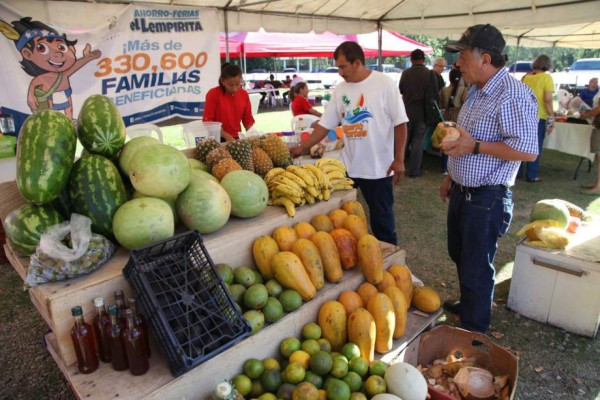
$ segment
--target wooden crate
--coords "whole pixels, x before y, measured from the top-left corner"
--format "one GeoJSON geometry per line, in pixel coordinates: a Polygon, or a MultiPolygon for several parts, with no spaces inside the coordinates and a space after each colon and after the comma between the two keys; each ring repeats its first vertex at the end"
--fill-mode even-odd
{"type": "MultiPolygon", "coordinates": [[[[75,365],[64,365],[55,348],[58,344],[52,333],[47,335],[49,350],[70,382],[75,393],[79,398],[100,399],[126,398],[131,399],[206,399],[215,386],[223,380],[242,372],[243,362],[249,358],[263,359],[269,357],[279,358],[279,343],[288,336],[301,337],[301,331],[304,324],[316,321],[319,308],[323,302],[335,299],[345,290],[355,290],[364,280],[361,271],[355,270],[345,271],[344,278],[337,284],[326,283],[313,299],[294,312],[286,315],[277,323],[269,325],[259,332],[177,378],[171,376],[166,362],[159,351],[153,350],[150,371],[145,375],[135,378],[127,372],[114,372],[109,364],[101,364],[100,369],[89,375],[79,374],[75,365]]],[[[380,357],[386,361],[391,361],[426,328],[434,324],[441,310],[426,316],[411,310],[408,315],[405,335],[394,341],[393,350],[380,357]]],[[[382,244],[385,257],[384,264],[386,268],[393,263],[403,263],[405,254],[403,250],[398,251],[394,245],[382,244]]]]}
{"type": "MultiPolygon", "coordinates": [[[[92,274],[61,282],[48,283],[29,289],[31,301],[45,320],[56,337],[57,347],[55,351],[67,366],[76,362],[76,357],[69,335],[72,323],[71,308],[80,304],[84,311],[84,316],[87,321],[91,321],[95,312],[93,301],[95,297],[103,296],[108,304],[112,304],[114,291],[123,290],[128,297],[133,294],[130,287],[122,275],[122,270],[129,258],[129,251],[119,247],[114,256],[104,265],[92,274]]],[[[315,215],[328,213],[332,210],[340,207],[344,201],[356,199],[356,190],[334,192],[329,201],[321,202],[308,206],[298,207],[295,218],[289,218],[283,207],[267,207],[261,216],[250,219],[243,219],[232,217],[222,229],[215,233],[204,235],[204,243],[214,263],[225,262],[235,267],[254,265],[252,253],[252,244],[254,239],[261,235],[270,235],[275,228],[282,225],[292,225],[300,221],[308,221],[315,215]]],[[[22,278],[26,277],[29,258],[20,256],[7,242],[5,246],[6,256],[22,278]]],[[[22,201],[13,181],[12,188],[9,184],[6,192],[2,190],[2,197],[5,197],[5,193],[17,202],[22,201]],[[15,191],[18,196],[14,196],[15,191]]]]}

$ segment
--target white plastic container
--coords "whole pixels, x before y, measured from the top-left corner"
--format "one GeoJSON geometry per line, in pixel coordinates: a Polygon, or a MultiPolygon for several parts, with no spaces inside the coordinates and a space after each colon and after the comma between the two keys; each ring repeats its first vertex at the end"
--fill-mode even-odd
{"type": "Polygon", "coordinates": [[[219,122],[205,122],[197,120],[199,121],[194,121],[187,124],[183,125],[182,135],[187,148],[195,148],[200,140],[209,137],[213,137],[218,142],[220,142],[221,135],[220,134],[222,124],[219,122]]]}

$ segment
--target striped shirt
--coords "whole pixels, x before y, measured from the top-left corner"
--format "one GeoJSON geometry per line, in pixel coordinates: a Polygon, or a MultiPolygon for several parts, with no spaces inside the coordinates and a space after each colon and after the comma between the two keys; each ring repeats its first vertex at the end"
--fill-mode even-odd
{"type": "MultiPolygon", "coordinates": [[[[509,75],[505,69],[500,69],[486,84],[481,90],[474,86],[469,92],[468,97],[460,112],[457,123],[472,135],[474,139],[486,142],[503,142],[510,147],[518,151],[533,154],[538,154],[537,126],[538,125],[537,102],[534,94],[526,85],[509,75]]],[[[448,170],[453,180],[458,184],[469,187],[478,187],[488,185],[501,185],[510,186],[514,185],[520,161],[507,161],[488,154],[469,154],[459,157],[449,157],[448,170]]]]}

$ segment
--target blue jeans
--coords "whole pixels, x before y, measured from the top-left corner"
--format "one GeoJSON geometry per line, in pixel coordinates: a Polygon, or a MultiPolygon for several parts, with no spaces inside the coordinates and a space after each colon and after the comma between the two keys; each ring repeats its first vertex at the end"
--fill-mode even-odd
{"type": "MultiPolygon", "coordinates": [[[[539,152],[535,160],[531,162],[527,162],[525,167],[526,171],[526,178],[528,181],[535,180],[538,176],[541,156],[546,129],[546,120],[542,119],[539,119],[538,124],[538,146],[539,152]]],[[[526,164],[522,161],[518,176],[522,176],[523,164],[526,164]]]]}
{"type": "Polygon", "coordinates": [[[512,191],[507,188],[483,189],[466,192],[461,191],[454,184],[451,193],[447,222],[449,255],[456,265],[459,279],[461,295],[460,300],[460,316],[461,326],[465,329],[481,332],[487,332],[491,321],[491,311],[494,291],[495,277],[495,269],[493,263],[497,249],[497,239],[507,233],[512,217],[513,206],[512,197],[512,191]]]}
{"type": "Polygon", "coordinates": [[[395,220],[393,206],[394,201],[393,194],[392,176],[384,178],[375,179],[352,178],[355,183],[355,187],[359,188],[369,208],[370,219],[370,223],[373,234],[378,240],[397,245],[397,236],[395,230],[395,220]]]}

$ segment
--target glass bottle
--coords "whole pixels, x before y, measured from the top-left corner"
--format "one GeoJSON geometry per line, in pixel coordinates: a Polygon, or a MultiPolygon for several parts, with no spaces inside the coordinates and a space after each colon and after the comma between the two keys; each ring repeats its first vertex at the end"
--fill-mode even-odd
{"type": "Polygon", "coordinates": [[[95,336],[97,344],[99,357],[101,361],[106,363],[111,362],[110,347],[108,332],[108,328],[110,324],[110,318],[106,310],[103,297],[94,298],[94,304],[96,308],[96,315],[93,324],[95,336]]]}
{"type": "Polygon", "coordinates": [[[119,313],[119,308],[115,305],[111,305],[108,311],[110,318],[110,324],[108,327],[108,331],[110,346],[111,358],[111,362],[114,370],[121,371],[128,369],[129,366],[124,347],[124,343],[122,335],[123,333],[122,325],[120,324],[118,315],[119,313]]]}
{"type": "Polygon", "coordinates": [[[122,290],[118,290],[114,292],[115,305],[118,307],[118,316],[123,327],[125,326],[125,316],[124,312],[127,307],[125,303],[125,298],[124,293],[122,290]]]}
{"type": "Polygon", "coordinates": [[[294,140],[295,144],[297,144],[301,142],[301,136],[303,131],[307,128],[305,123],[302,117],[299,117],[296,122],[294,126],[294,132],[295,136],[294,140]]]}
{"type": "Polygon", "coordinates": [[[144,341],[147,349],[147,353],[149,358],[151,357],[151,349],[149,343],[149,333],[148,326],[145,321],[143,315],[139,311],[137,307],[137,302],[136,298],[132,297],[128,299],[128,304],[129,308],[133,311],[135,325],[138,329],[142,329],[144,334],[144,341]]]}
{"type": "Polygon", "coordinates": [[[147,346],[145,342],[145,331],[135,326],[134,314],[132,309],[126,309],[125,313],[127,324],[123,334],[123,340],[129,365],[130,373],[133,375],[143,375],[149,370],[149,356],[147,350],[147,346]]]}
{"type": "Polygon", "coordinates": [[[72,316],[74,317],[74,324],[70,333],[77,357],[77,363],[79,372],[86,374],[94,372],[99,367],[99,362],[92,327],[84,321],[82,307],[80,306],[76,306],[71,309],[72,316]]]}

